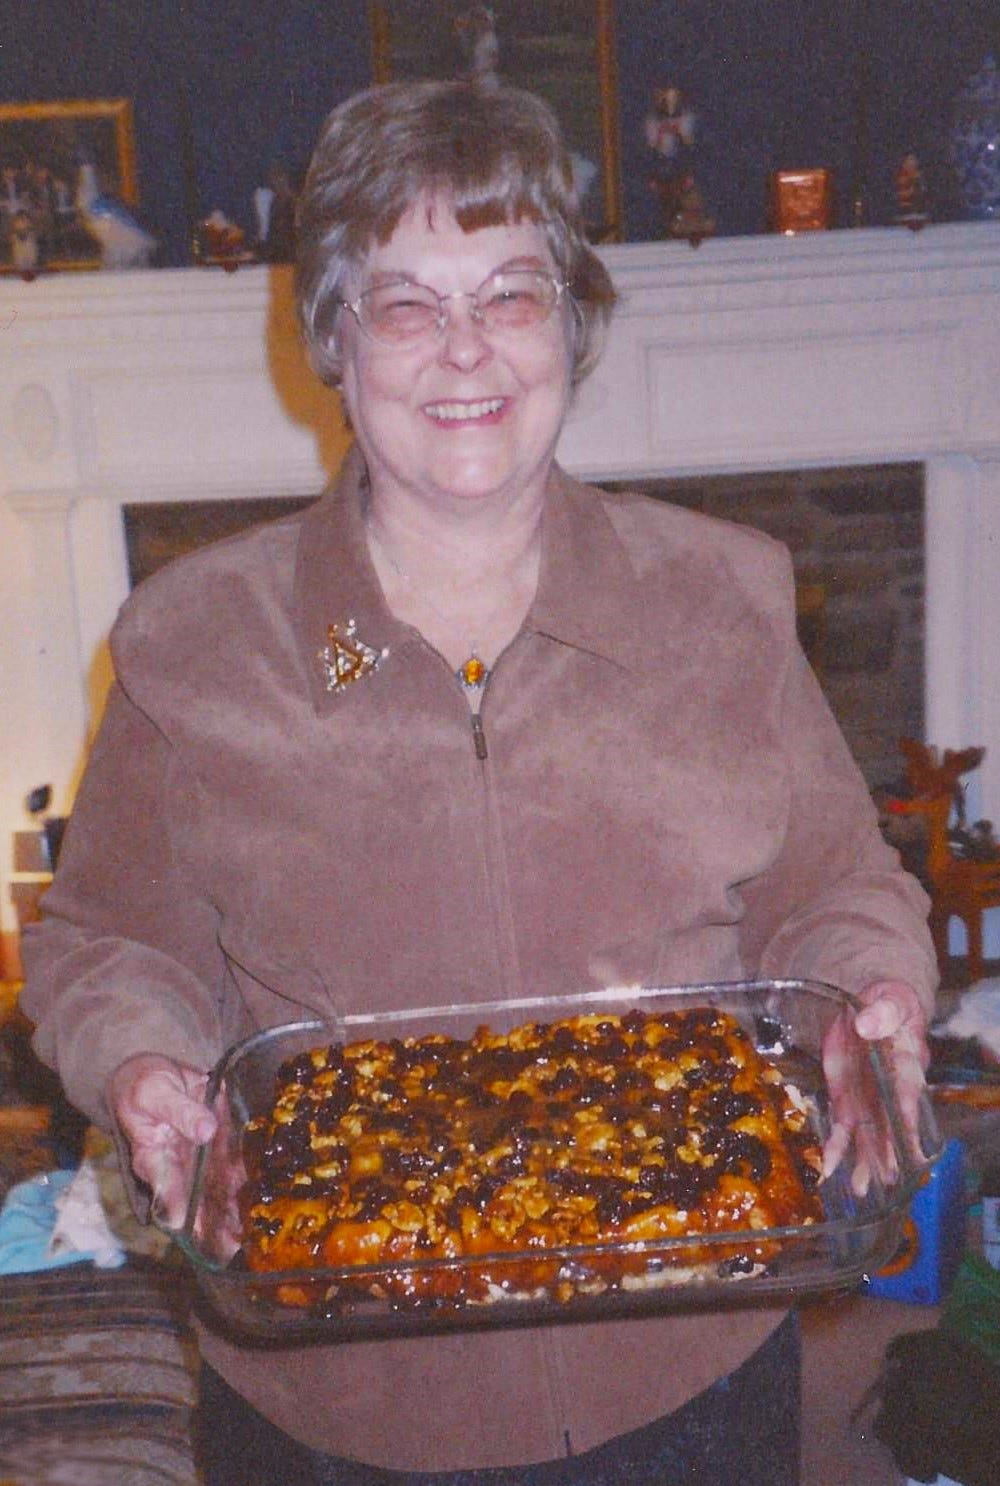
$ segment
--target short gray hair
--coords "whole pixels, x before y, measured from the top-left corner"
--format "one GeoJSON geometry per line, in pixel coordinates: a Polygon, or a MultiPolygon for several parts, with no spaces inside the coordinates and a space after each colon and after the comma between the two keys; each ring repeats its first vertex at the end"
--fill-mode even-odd
{"type": "Polygon", "coordinates": [[[335,326],[339,302],[346,297],[348,283],[359,275],[372,244],[388,241],[405,212],[421,197],[445,199],[464,231],[526,219],[540,226],[558,271],[567,282],[575,313],[574,384],[585,378],[598,359],[616,295],[606,268],[587,242],[574,187],[572,168],[555,115],[539,97],[508,86],[487,87],[464,81],[423,81],[381,85],[352,96],[327,116],[298,203],[296,289],[301,326],[314,368],[323,380],[336,385],[341,369],[335,326]]]}

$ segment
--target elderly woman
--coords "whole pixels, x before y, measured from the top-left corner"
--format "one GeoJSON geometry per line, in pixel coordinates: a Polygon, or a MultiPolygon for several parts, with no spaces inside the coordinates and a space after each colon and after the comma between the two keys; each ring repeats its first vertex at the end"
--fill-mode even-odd
{"type": "MultiPolygon", "coordinates": [[[[335,110],[323,131],[300,204],[298,284],[302,322],[318,374],[340,386],[357,442],[334,489],[305,512],[199,552],[146,582],[127,603],[112,638],[118,677],[80,794],[44,923],[28,938],[25,1007],[37,1023],[37,1044],[82,1110],[118,1129],[168,1222],[180,1222],[185,1158],[214,1128],[200,1097],[212,1061],[250,1030],[315,1015],[751,976],[813,977],[837,983],[869,1002],[856,1021],[862,1036],[891,1036],[911,1107],[935,983],[922,894],[881,841],[867,793],[796,642],[790,561],[770,538],[635,496],[610,496],[567,479],[554,455],[574,387],[592,366],[615,297],[605,269],[584,241],[563,145],[547,108],[517,90],[425,82],[370,90],[335,110]]],[[[202,1337],[206,1481],[243,1486],[253,1482],[793,1482],[797,1477],[797,1330],[780,1309],[730,1312],[259,1351],[205,1328],[202,1337]]],[[[854,1117],[843,1089],[841,1148],[854,1117]]]]}

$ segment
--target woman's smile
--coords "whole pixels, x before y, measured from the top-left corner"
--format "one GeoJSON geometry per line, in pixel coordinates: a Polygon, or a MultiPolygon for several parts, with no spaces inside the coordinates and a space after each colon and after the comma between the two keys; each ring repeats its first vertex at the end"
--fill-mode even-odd
{"type": "Polygon", "coordinates": [[[486,426],[494,424],[500,420],[509,406],[509,398],[496,397],[469,401],[451,401],[428,404],[424,410],[429,418],[439,425],[453,427],[486,426]]]}

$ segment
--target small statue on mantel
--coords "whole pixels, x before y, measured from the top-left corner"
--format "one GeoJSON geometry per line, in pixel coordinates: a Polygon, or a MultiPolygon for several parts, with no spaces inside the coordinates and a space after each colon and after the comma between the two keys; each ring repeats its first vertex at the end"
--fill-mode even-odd
{"type": "Polygon", "coordinates": [[[666,225],[667,237],[688,240],[693,247],[697,247],[705,238],[711,236],[715,229],[715,219],[707,213],[703,198],[693,175],[689,172],[680,180],[675,203],[675,210],[666,225]]]}
{"type": "Polygon", "coordinates": [[[268,262],[285,263],[294,261],[296,238],[295,224],[297,193],[291,173],[283,163],[275,162],[269,169],[266,185],[257,188],[253,194],[253,209],[256,225],[256,251],[261,259],[268,262]]]}
{"type": "Polygon", "coordinates": [[[454,33],[462,55],[463,74],[481,87],[494,88],[499,85],[498,71],[500,50],[493,9],[489,5],[479,4],[470,7],[456,16],[453,23],[454,33]]]}
{"type": "Polygon", "coordinates": [[[693,174],[695,115],[679,86],[669,84],[655,90],[643,124],[643,132],[649,160],[649,186],[659,200],[664,236],[688,239],[695,245],[714,231],[714,220],[708,216],[693,174]]]}
{"type": "Polygon", "coordinates": [[[148,266],[156,248],[155,239],[144,230],[128,208],[104,191],[95,162],[84,158],[79,164],[76,184],[75,203],[80,223],[99,250],[102,268],[113,270],[140,269],[148,266]]]}
{"type": "Polygon", "coordinates": [[[896,222],[917,231],[930,220],[926,187],[923,173],[917,154],[909,151],[902,159],[896,172],[894,180],[896,203],[896,222]]]}
{"type": "Polygon", "coordinates": [[[40,256],[38,235],[30,213],[25,210],[19,210],[13,216],[10,232],[10,259],[12,268],[28,280],[34,277],[39,264],[40,256]]]}
{"type": "Polygon", "coordinates": [[[669,174],[674,177],[685,168],[695,135],[695,117],[679,87],[673,84],[655,89],[644,123],[644,135],[647,145],[669,169],[669,174]]]}

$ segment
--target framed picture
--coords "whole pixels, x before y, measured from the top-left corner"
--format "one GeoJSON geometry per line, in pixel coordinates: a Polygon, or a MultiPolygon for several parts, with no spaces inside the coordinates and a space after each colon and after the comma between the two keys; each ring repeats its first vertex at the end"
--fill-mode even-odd
{"type": "Polygon", "coordinates": [[[558,115],[572,156],[583,210],[592,242],[621,240],[622,216],[613,0],[494,0],[489,6],[458,0],[371,0],[374,76],[377,82],[428,77],[494,74],[502,81],[534,92],[546,100],[558,115]]]}
{"type": "Polygon", "coordinates": [[[39,269],[79,269],[100,267],[100,252],[97,242],[87,233],[78,205],[82,188],[88,188],[134,206],[137,199],[132,108],[128,99],[0,104],[0,271],[26,271],[33,253],[39,269]]]}

